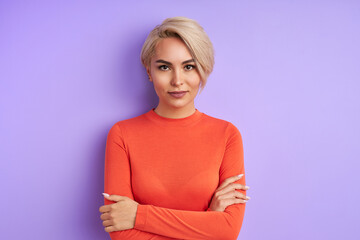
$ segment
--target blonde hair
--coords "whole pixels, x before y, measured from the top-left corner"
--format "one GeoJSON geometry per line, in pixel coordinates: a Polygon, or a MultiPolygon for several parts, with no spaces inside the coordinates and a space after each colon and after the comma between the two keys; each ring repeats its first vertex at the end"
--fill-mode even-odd
{"type": "Polygon", "coordinates": [[[164,20],[161,24],[156,26],[150,33],[145,41],[141,51],[141,61],[144,67],[149,67],[151,63],[151,59],[155,54],[157,44],[162,38],[176,37],[181,39],[186,45],[195,61],[196,66],[201,78],[201,92],[205,86],[208,78],[213,69],[214,63],[214,51],[213,46],[208,36],[204,30],[195,20],[184,17],[172,17],[164,20]]]}

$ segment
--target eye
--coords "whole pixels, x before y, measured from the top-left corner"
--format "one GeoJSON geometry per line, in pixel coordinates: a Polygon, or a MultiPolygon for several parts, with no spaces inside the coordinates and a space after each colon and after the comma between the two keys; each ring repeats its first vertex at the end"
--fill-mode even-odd
{"type": "Polygon", "coordinates": [[[191,70],[195,68],[195,66],[193,65],[186,65],[185,68],[187,70],[191,70]]]}
{"type": "Polygon", "coordinates": [[[169,70],[169,67],[166,65],[162,65],[158,67],[159,69],[165,71],[169,70]]]}

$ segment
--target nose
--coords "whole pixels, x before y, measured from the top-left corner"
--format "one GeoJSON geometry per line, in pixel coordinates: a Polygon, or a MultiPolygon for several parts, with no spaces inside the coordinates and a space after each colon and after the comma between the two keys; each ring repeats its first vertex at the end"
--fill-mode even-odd
{"type": "Polygon", "coordinates": [[[183,84],[183,77],[181,71],[182,70],[176,69],[177,70],[173,71],[173,75],[172,77],[171,84],[174,86],[179,86],[183,84]]]}

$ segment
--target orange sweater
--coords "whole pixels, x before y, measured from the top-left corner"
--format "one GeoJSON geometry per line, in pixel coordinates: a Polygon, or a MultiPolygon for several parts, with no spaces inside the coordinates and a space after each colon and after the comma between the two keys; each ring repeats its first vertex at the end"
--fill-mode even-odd
{"type": "MultiPolygon", "coordinates": [[[[139,203],[134,228],[129,230],[110,232],[111,240],[130,239],[138,239],[142,240],[153,239],[229,239],[236,240],[242,224],[246,204],[236,204],[228,206],[224,212],[211,211],[209,207],[214,192],[223,180],[229,177],[244,173],[243,147],[242,140],[239,130],[230,122],[209,116],[196,109],[195,113],[188,117],[177,119],[166,118],[159,115],[152,109],[148,112],[136,117],[117,122],[110,130],[107,138],[105,158],[105,181],[104,192],[129,197],[139,203]]],[[[245,176],[235,183],[245,184],[245,176]]],[[[115,203],[105,199],[105,204],[115,203]]],[[[245,194],[244,190],[236,190],[245,194]]]]}

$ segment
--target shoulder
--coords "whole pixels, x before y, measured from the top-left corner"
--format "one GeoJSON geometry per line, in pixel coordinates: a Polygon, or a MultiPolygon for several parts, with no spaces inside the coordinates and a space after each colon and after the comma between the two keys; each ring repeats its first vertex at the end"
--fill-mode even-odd
{"type": "Polygon", "coordinates": [[[240,134],[240,132],[238,128],[231,122],[227,120],[220,118],[215,117],[207,115],[208,114],[203,113],[205,122],[211,126],[218,128],[221,128],[225,132],[231,134],[240,134]]]}
{"type": "Polygon", "coordinates": [[[110,132],[116,132],[119,134],[120,134],[127,129],[139,128],[145,125],[147,122],[146,123],[145,113],[140,115],[115,122],[110,129],[110,132]]]}
{"type": "Polygon", "coordinates": [[[240,143],[242,143],[242,137],[240,132],[238,128],[233,123],[229,121],[224,119],[211,116],[204,114],[204,119],[203,124],[202,126],[205,132],[204,134],[210,137],[211,138],[223,139],[225,144],[228,146],[235,142],[240,143]]]}

